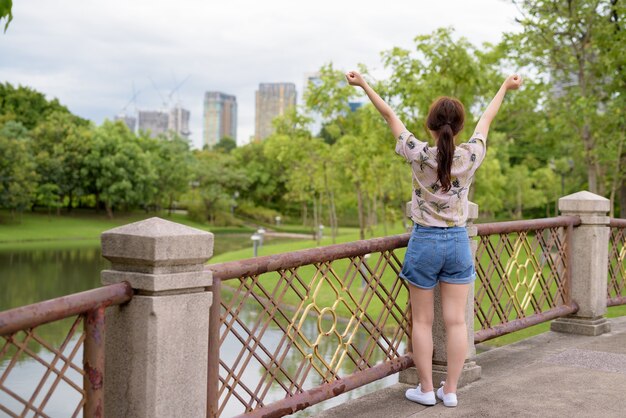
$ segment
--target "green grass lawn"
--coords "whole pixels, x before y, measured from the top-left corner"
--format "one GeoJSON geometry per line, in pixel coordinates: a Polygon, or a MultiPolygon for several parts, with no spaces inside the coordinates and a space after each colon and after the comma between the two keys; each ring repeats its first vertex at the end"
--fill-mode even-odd
{"type": "MultiPolygon", "coordinates": [[[[258,253],[259,256],[271,255],[311,248],[314,248],[318,245],[314,239],[304,239],[297,241],[273,245],[265,245],[259,248],[258,253]]],[[[226,253],[212,258],[210,264],[246,259],[252,257],[252,243],[249,249],[245,249],[226,253]]],[[[339,228],[339,233],[336,239],[336,244],[357,241],[359,238],[359,230],[356,228],[339,228]]],[[[399,222],[398,224],[388,227],[388,234],[392,235],[405,233],[402,226],[399,222]]],[[[373,227],[373,233],[371,236],[367,235],[366,239],[383,236],[383,230],[382,226],[373,227]]],[[[333,245],[331,235],[325,235],[321,241],[320,246],[333,245]]],[[[298,231],[299,226],[295,226],[292,230],[286,229],[282,229],[286,232],[291,232],[298,231]]]]}
{"type": "Polygon", "coordinates": [[[104,213],[97,215],[92,212],[86,212],[75,210],[71,216],[64,214],[60,216],[26,212],[13,220],[9,213],[5,211],[0,211],[0,249],[15,248],[44,248],[51,245],[45,243],[52,241],[55,248],[72,242],[76,243],[84,241],[85,245],[93,245],[99,241],[101,232],[126,224],[157,216],[161,218],[218,234],[237,233],[252,233],[255,229],[248,227],[235,228],[231,227],[215,227],[189,220],[185,215],[177,214],[169,215],[165,212],[159,214],[139,212],[128,214],[116,214],[112,220],[108,219],[104,213]]]}

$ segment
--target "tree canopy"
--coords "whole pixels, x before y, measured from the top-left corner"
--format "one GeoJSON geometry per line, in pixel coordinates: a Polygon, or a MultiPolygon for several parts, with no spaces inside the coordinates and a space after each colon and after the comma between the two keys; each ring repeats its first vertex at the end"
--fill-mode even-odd
{"type": "MultiPolygon", "coordinates": [[[[316,229],[320,224],[329,225],[334,237],[340,224],[358,226],[364,238],[373,224],[404,220],[404,206],[411,196],[410,167],[394,153],[395,139],[372,105],[349,106],[356,101],[364,102],[360,90],[346,84],[343,70],[328,62],[320,66],[318,79],[308,86],[302,107],[293,108],[274,120],[274,133],[264,141],[238,146],[233,138],[222,138],[212,150],[191,150],[189,142],[172,134],[153,138],[131,132],[122,123],[106,121],[99,127],[74,115],[58,101],[26,87],[0,83],[0,207],[20,212],[35,207],[68,211],[78,206],[105,209],[110,217],[118,210],[184,208],[196,219],[226,224],[238,222],[237,216],[269,223],[276,214],[316,229]],[[311,133],[312,114],[321,118],[321,133],[311,133]]],[[[469,194],[489,219],[555,216],[558,197],[584,188],[608,197],[626,218],[625,73],[624,4],[615,0],[518,1],[520,31],[505,34],[501,43],[477,46],[447,27],[416,36],[411,48],[391,48],[381,52],[381,63],[389,77],[375,81],[364,66],[358,68],[419,139],[431,141],[424,122],[431,102],[441,95],[458,97],[465,105],[467,118],[457,141],[466,141],[479,117],[512,67],[523,74],[525,81],[521,91],[507,96],[489,134],[487,155],[469,194]]]]}

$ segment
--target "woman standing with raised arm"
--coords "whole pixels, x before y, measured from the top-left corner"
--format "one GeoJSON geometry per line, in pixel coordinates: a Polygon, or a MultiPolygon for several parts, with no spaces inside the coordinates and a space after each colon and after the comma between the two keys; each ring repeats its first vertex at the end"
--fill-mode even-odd
{"type": "Polygon", "coordinates": [[[416,139],[392,110],[355,70],[345,74],[350,85],[362,87],[370,100],[386,121],[397,140],[395,150],[411,164],[413,184],[411,217],[415,224],[406,252],[401,277],[409,283],[410,298],[412,310],[412,336],[413,358],[421,381],[417,388],[407,390],[406,396],[409,400],[425,405],[434,405],[436,401],[432,379],[432,357],[433,351],[432,330],[434,306],[433,288],[440,283],[443,315],[447,338],[447,379],[437,391],[437,396],[447,406],[457,406],[456,390],[467,350],[465,307],[468,292],[475,278],[475,272],[468,234],[465,227],[468,213],[468,192],[476,170],[486,155],[486,139],[490,125],[497,113],[507,91],[519,88],[522,80],[518,75],[508,76],[480,119],[470,140],[455,147],[455,138],[464,126],[464,107],[456,98],[440,97],[431,104],[427,118],[427,126],[436,143],[436,147],[429,147],[427,143],[416,139]]]}

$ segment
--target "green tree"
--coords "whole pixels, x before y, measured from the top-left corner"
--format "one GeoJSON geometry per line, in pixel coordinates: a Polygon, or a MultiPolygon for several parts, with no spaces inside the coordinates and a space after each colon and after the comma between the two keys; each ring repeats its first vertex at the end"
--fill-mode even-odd
{"type": "Polygon", "coordinates": [[[235,148],[231,154],[235,161],[235,166],[240,168],[245,174],[249,185],[244,198],[251,201],[257,206],[267,206],[277,210],[281,210],[284,214],[285,208],[288,202],[285,199],[286,189],[285,182],[289,175],[289,167],[285,166],[277,161],[267,156],[264,150],[267,141],[260,142],[252,142],[241,147],[235,148]]]}
{"type": "Polygon", "coordinates": [[[13,18],[12,11],[12,0],[0,0],[0,22],[2,19],[6,19],[6,21],[4,30],[5,34],[7,29],[9,25],[13,18]]]}
{"type": "MultiPolygon", "coordinates": [[[[57,190],[58,196],[57,201],[62,202],[67,198],[67,207],[70,212],[75,197],[83,194],[82,186],[84,182],[81,176],[81,171],[85,162],[85,157],[91,148],[92,134],[92,127],[84,125],[71,114],[61,111],[55,111],[39,122],[32,132],[32,150],[36,163],[41,185],[46,185],[45,190],[49,193],[52,189],[57,190]]],[[[58,209],[61,205],[55,205],[58,209]]]]}
{"type": "Polygon", "coordinates": [[[19,122],[9,121],[0,126],[0,185],[0,207],[11,209],[12,213],[21,212],[31,206],[36,196],[37,184],[37,174],[35,168],[35,163],[29,151],[29,138],[25,127],[19,122]]]}
{"type": "Polygon", "coordinates": [[[219,151],[226,153],[229,153],[236,148],[237,148],[237,145],[236,140],[230,137],[224,137],[219,140],[217,144],[215,145],[214,150],[219,151]]]}
{"type": "Polygon", "coordinates": [[[50,212],[52,208],[59,208],[62,204],[59,198],[59,187],[55,184],[45,183],[47,184],[40,184],[37,189],[36,194],[36,201],[41,205],[48,209],[48,216],[50,216],[50,212]]]}
{"type": "Polygon", "coordinates": [[[349,101],[359,96],[359,92],[345,81],[344,73],[342,71],[335,69],[332,62],[322,66],[318,72],[319,76],[319,83],[309,82],[304,98],[307,109],[320,114],[324,121],[321,134],[325,141],[332,144],[341,136],[349,133],[351,112],[349,105],[349,101]]]}
{"type": "Polygon", "coordinates": [[[157,178],[156,185],[160,206],[168,206],[169,214],[171,215],[174,202],[183,194],[188,190],[191,177],[191,167],[193,163],[193,157],[191,153],[188,141],[178,136],[174,136],[168,139],[160,138],[157,143],[157,154],[152,157],[159,157],[155,164],[157,178]]]}
{"type": "Polygon", "coordinates": [[[543,75],[544,79],[552,85],[552,89],[546,93],[544,107],[550,113],[558,128],[571,127],[583,150],[584,160],[587,170],[587,183],[591,192],[603,194],[605,188],[603,180],[606,166],[603,162],[603,137],[623,141],[606,132],[607,121],[614,120],[619,115],[606,113],[609,109],[617,111],[621,107],[611,106],[613,100],[624,101],[616,91],[624,91],[624,59],[623,48],[624,36],[619,24],[623,23],[624,7],[623,2],[607,0],[574,0],[568,1],[520,0],[514,1],[523,15],[519,20],[522,32],[507,35],[506,40],[510,52],[520,65],[526,65],[543,75]]]}
{"type": "MultiPolygon", "coordinates": [[[[69,110],[56,99],[48,101],[43,94],[27,87],[20,86],[16,88],[8,83],[0,83],[0,115],[4,116],[6,120],[13,119],[23,124],[27,129],[31,130],[40,122],[44,120],[53,113],[60,112],[70,114],[69,110]]],[[[89,125],[86,120],[73,116],[76,122],[85,125],[89,125]]]]}
{"type": "Polygon", "coordinates": [[[490,135],[488,151],[481,166],[476,172],[475,178],[470,195],[470,199],[479,206],[480,213],[492,218],[498,213],[504,209],[504,201],[507,194],[507,179],[504,172],[508,165],[507,147],[502,143],[504,135],[494,132],[490,135]]]}
{"type": "Polygon", "coordinates": [[[128,130],[127,126],[121,122],[115,122],[105,121],[101,126],[95,129],[92,146],[85,160],[85,165],[82,171],[83,177],[86,181],[86,188],[96,196],[96,201],[104,203],[108,217],[112,219],[114,207],[128,209],[139,206],[144,206],[153,199],[156,190],[155,186],[157,175],[148,153],[144,152],[136,136],[128,130]]]}
{"type": "MultiPolygon", "coordinates": [[[[384,66],[391,70],[391,77],[379,87],[383,95],[396,105],[397,112],[407,126],[423,127],[423,131],[415,129],[415,135],[428,139],[429,135],[425,127],[425,119],[431,104],[438,96],[452,96],[458,98],[464,105],[466,109],[472,109],[476,106],[486,105],[494,90],[494,79],[501,80],[502,76],[494,69],[491,56],[482,53],[464,37],[454,37],[452,29],[440,28],[429,34],[416,36],[414,51],[396,47],[382,54],[384,66]]],[[[472,131],[474,122],[468,112],[466,125],[472,131]]]]}
{"type": "Polygon", "coordinates": [[[236,161],[231,154],[204,150],[194,152],[194,162],[192,174],[192,189],[189,194],[190,206],[190,215],[198,221],[207,221],[215,223],[220,215],[224,215],[229,212],[229,208],[233,203],[233,194],[246,190],[248,186],[248,180],[244,170],[237,166],[236,161]]]}

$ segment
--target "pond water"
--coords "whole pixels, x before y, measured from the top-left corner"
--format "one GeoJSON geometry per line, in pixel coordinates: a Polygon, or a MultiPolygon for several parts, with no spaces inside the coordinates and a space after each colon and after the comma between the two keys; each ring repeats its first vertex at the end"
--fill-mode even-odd
{"type": "MultiPolygon", "coordinates": [[[[100,281],[100,271],[109,267],[109,263],[101,257],[99,246],[82,246],[57,249],[0,250],[0,311],[101,286],[100,281]]],[[[58,379],[53,372],[35,398],[35,404],[40,405],[45,402],[44,412],[53,417],[71,416],[78,405],[80,398],[74,387],[82,387],[82,379],[79,373],[72,368],[72,363],[80,367],[82,363],[82,353],[76,336],[64,341],[73,321],[68,319],[37,328],[37,334],[56,347],[63,345],[63,356],[72,362],[65,363],[62,359],[57,361],[56,368],[61,369],[67,365],[67,379],[58,379]],[[52,385],[56,387],[51,397],[45,400],[52,385]]],[[[42,378],[49,371],[31,356],[21,356],[4,381],[3,386],[12,389],[17,395],[29,399],[42,378]]],[[[331,406],[376,390],[397,382],[398,376],[394,375],[317,405],[294,416],[309,416],[331,406]]],[[[237,235],[217,235],[215,242],[215,254],[251,247],[249,234],[237,235]]],[[[53,361],[55,355],[43,346],[30,342],[27,347],[47,362],[53,361]]],[[[0,404],[18,413],[20,404],[5,392],[0,389],[0,404]]],[[[249,366],[245,369],[243,379],[255,381],[261,372],[260,367],[249,366]]],[[[241,412],[236,403],[229,402],[221,417],[229,417],[241,412]]],[[[227,356],[234,352],[237,342],[227,339],[221,351],[222,355],[227,356]]],[[[256,319],[256,314],[251,306],[242,317],[247,325],[256,319]]],[[[283,336],[277,327],[268,330],[266,338],[278,340],[283,336]]],[[[270,389],[268,401],[277,400],[284,396],[284,391],[270,389]]],[[[8,356],[0,360],[0,377],[9,365],[8,356]]],[[[293,357],[294,365],[286,364],[286,368],[296,367],[300,360],[293,357]]],[[[5,342],[0,339],[0,352],[5,342]]],[[[305,385],[316,384],[312,379],[305,385]]],[[[274,242],[285,241],[285,239],[274,239],[274,242]]]]}

